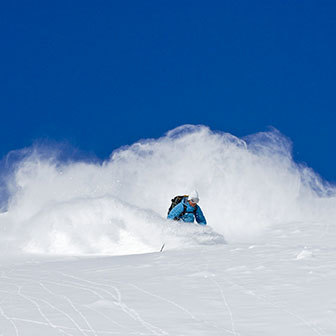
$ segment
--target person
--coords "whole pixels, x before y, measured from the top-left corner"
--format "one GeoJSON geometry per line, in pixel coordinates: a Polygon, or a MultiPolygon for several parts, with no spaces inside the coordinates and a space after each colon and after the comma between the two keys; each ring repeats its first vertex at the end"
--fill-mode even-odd
{"type": "Polygon", "coordinates": [[[193,223],[195,218],[198,224],[203,225],[207,224],[205,217],[200,207],[197,203],[199,202],[199,196],[197,191],[193,191],[189,196],[185,196],[180,203],[177,204],[169,213],[167,218],[173,220],[181,220],[189,223],[193,223]]]}

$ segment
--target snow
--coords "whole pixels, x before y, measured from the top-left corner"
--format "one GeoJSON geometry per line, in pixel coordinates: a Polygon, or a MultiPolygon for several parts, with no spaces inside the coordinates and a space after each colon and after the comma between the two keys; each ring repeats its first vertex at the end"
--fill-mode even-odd
{"type": "Polygon", "coordinates": [[[172,131],[162,138],[146,140],[114,152],[109,160],[100,164],[85,162],[61,162],[51,152],[47,157],[34,149],[15,165],[5,181],[9,198],[2,201],[7,210],[0,215],[0,335],[74,335],[259,335],[329,335],[336,336],[336,247],[336,210],[334,189],[306,167],[298,165],[291,159],[289,142],[275,131],[256,135],[242,140],[225,133],[213,132],[202,126],[185,126],[172,131]],[[194,189],[200,192],[200,203],[209,223],[209,227],[166,221],[165,216],[171,197],[194,189]]]}
{"type": "Polygon", "coordinates": [[[145,254],[118,256],[65,257],[30,255],[18,256],[10,260],[4,259],[1,263],[1,276],[0,331],[4,335],[226,335],[336,335],[336,308],[335,285],[336,278],[335,233],[326,239],[313,239],[311,233],[304,237],[314,254],[307,258],[295,257],[304,249],[296,242],[302,239],[302,232],[288,234],[287,229],[280,232],[269,232],[253,246],[239,243],[183,248],[145,254]]]}

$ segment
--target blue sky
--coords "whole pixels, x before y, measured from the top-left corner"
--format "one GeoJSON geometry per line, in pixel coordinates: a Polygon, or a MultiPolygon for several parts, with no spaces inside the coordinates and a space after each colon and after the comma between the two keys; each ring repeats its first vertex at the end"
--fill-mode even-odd
{"type": "Polygon", "coordinates": [[[159,137],[168,130],[185,123],[209,125],[212,129],[230,132],[238,137],[265,130],[271,125],[293,140],[294,146],[293,153],[296,160],[306,163],[328,180],[336,182],[336,159],[334,153],[336,66],[336,1],[238,1],[81,1],[5,1],[0,6],[0,111],[1,115],[0,154],[1,158],[11,150],[28,146],[40,139],[52,142],[66,142],[86,153],[105,159],[116,147],[132,143],[140,138],[159,137]]]}

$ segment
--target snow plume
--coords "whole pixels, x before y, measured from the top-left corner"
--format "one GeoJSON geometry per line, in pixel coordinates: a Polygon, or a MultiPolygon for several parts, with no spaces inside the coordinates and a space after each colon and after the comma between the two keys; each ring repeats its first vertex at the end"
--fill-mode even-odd
{"type": "Polygon", "coordinates": [[[265,228],[297,221],[318,222],[336,220],[334,189],[322,182],[310,168],[297,165],[292,159],[290,141],[275,130],[254,135],[241,139],[226,133],[211,131],[208,127],[187,125],[174,129],[161,138],[140,141],[128,147],[124,147],[114,151],[109,159],[103,162],[67,161],[60,160],[50,152],[41,154],[38,149],[31,151],[13,165],[13,174],[6,178],[6,193],[8,197],[7,211],[0,215],[1,234],[0,246],[9,250],[13,249],[30,252],[65,254],[88,254],[92,253],[125,254],[158,251],[164,242],[170,249],[199,244],[223,243],[222,234],[228,242],[250,239],[261,233],[265,228]],[[170,200],[175,195],[187,193],[196,188],[200,195],[200,204],[211,228],[188,224],[172,222],[165,219],[170,200]]]}

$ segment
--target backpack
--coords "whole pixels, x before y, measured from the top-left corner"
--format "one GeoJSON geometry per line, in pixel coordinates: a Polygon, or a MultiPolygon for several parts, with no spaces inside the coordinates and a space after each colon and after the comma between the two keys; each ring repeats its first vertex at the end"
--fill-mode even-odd
{"type": "MultiPolygon", "coordinates": [[[[172,202],[169,208],[168,213],[169,214],[172,209],[178,204],[183,201],[184,198],[188,197],[188,195],[184,195],[182,196],[176,196],[170,201],[172,202]]],[[[178,216],[180,217],[175,217],[174,220],[178,220],[177,221],[181,219],[181,217],[183,217],[187,211],[187,206],[184,204],[183,203],[184,208],[183,212],[178,216]]],[[[196,206],[194,210],[193,209],[193,214],[196,215],[197,205],[196,206]]]]}

